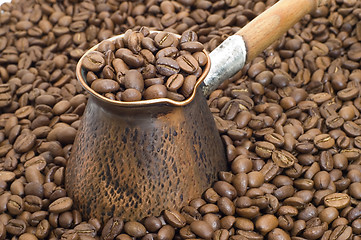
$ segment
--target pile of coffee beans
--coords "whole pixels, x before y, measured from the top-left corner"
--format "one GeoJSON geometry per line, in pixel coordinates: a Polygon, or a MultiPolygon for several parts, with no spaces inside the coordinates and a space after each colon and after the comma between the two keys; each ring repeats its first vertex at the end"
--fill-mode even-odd
{"type": "Polygon", "coordinates": [[[174,34],[165,32],[158,32],[150,33],[149,29],[141,27],[140,31],[127,30],[123,38],[118,38],[113,42],[109,40],[105,40],[100,43],[96,51],[92,51],[86,54],[82,62],[82,66],[87,70],[86,80],[93,90],[112,100],[127,101],[136,101],[160,98],[169,98],[177,101],[181,101],[187,98],[193,93],[196,81],[203,71],[202,67],[206,66],[207,60],[207,56],[203,51],[204,45],[197,41],[198,37],[194,31],[184,31],[179,40],[174,34]]]}
{"type": "Polygon", "coordinates": [[[141,32],[142,27],[180,34],[186,31],[196,31],[199,40],[209,52],[270,6],[277,0],[194,0],[160,1],[156,0],[134,1],[102,0],[93,1],[15,0],[0,6],[0,239],[134,239],[230,239],[234,240],[253,239],[289,239],[296,240],[361,239],[361,86],[361,2],[357,0],[331,0],[330,6],[320,8],[305,17],[276,42],[209,96],[208,103],[225,146],[230,169],[219,173],[219,180],[196,199],[178,209],[165,209],[160,216],[152,216],[136,221],[124,221],[121,216],[115,216],[104,224],[96,219],[83,219],[64,189],[64,171],[88,96],[75,78],[75,66],[86,50],[102,41],[130,30],[141,32]]]}

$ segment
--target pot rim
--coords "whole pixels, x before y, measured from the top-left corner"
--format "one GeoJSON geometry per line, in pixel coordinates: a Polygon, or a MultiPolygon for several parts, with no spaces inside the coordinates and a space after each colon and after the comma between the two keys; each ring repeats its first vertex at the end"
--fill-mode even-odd
{"type": "MultiPolygon", "coordinates": [[[[83,61],[86,55],[93,51],[97,50],[98,47],[101,42],[100,42],[85,52],[78,62],[76,68],[76,76],[82,87],[94,97],[104,102],[114,105],[125,107],[137,107],[153,105],[160,104],[169,104],[175,106],[184,106],[192,102],[195,97],[198,88],[201,84],[207,75],[210,69],[211,64],[210,59],[208,52],[204,48],[202,52],[206,55],[207,59],[207,63],[200,77],[198,78],[192,93],[190,97],[182,101],[177,101],[167,98],[161,98],[146,100],[135,101],[131,102],[127,102],[115,100],[112,100],[103,96],[95,91],[89,86],[84,77],[85,70],[82,66],[83,61]]],[[[124,33],[120,35],[117,35],[107,39],[103,40],[104,41],[109,40],[114,42],[116,39],[124,37],[124,33]]],[[[180,35],[172,33],[169,33],[174,35],[178,38],[180,38],[180,35]]],[[[159,31],[149,31],[152,32],[161,32],[159,31]]]]}

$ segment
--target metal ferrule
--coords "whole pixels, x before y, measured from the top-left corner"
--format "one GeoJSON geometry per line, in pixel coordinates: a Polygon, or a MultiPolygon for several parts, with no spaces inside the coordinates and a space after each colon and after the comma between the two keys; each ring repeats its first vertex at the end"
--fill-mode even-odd
{"type": "Polygon", "coordinates": [[[202,89],[203,93],[206,97],[210,95],[219,85],[242,69],[246,61],[246,56],[247,52],[245,43],[242,37],[238,35],[234,35],[229,37],[221,44],[209,54],[211,62],[210,70],[203,82],[202,89]]]}

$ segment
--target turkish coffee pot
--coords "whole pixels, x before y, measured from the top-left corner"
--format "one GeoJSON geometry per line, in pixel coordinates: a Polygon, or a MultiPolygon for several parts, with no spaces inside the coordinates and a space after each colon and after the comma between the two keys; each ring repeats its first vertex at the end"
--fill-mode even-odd
{"type": "MultiPolygon", "coordinates": [[[[252,60],[266,48],[279,38],[291,27],[305,15],[315,10],[318,6],[325,5],[328,1],[312,0],[281,0],[254,19],[234,35],[228,38],[208,55],[208,62],[202,74],[197,81],[192,95],[184,101],[176,101],[165,98],[128,102],[110,100],[95,92],[86,82],[86,71],[82,66],[83,59],[88,53],[97,49],[98,45],[93,47],[79,60],[76,71],[77,77],[83,87],[89,94],[89,99],[75,140],[70,158],[67,163],[65,185],[68,194],[74,201],[75,206],[79,209],[85,218],[95,217],[104,222],[113,216],[120,216],[127,220],[139,220],[150,215],[159,215],[163,209],[179,208],[194,198],[199,197],[217,178],[218,172],[227,170],[227,162],[224,148],[205,98],[222,83],[241,70],[244,65],[252,60]]],[[[124,36],[120,35],[108,39],[113,41],[124,36]]]]}

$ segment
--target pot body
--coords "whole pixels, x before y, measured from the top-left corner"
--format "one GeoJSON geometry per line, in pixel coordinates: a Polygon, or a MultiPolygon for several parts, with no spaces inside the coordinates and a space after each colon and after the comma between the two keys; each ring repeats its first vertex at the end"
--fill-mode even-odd
{"type": "Polygon", "coordinates": [[[194,100],[185,106],[171,106],[167,104],[159,104],[129,108],[110,104],[91,95],[84,113],[66,170],[66,189],[69,195],[74,201],[75,206],[79,209],[85,218],[95,217],[104,222],[112,216],[120,216],[127,220],[138,220],[150,215],[159,215],[162,210],[169,208],[179,208],[195,197],[199,197],[217,178],[218,171],[226,170],[227,163],[223,145],[204,97],[201,92],[197,91],[194,100]]]}

